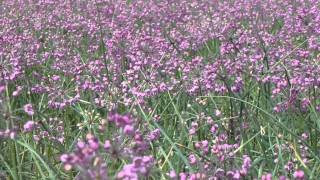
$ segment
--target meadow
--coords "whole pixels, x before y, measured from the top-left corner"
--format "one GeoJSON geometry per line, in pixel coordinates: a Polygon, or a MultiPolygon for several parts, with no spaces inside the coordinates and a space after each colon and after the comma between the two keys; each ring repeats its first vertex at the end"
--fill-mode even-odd
{"type": "Polygon", "coordinates": [[[258,180],[319,179],[320,175],[320,0],[96,0],[1,0],[0,5],[0,179],[17,180],[33,179],[124,180],[146,179],[213,180],[258,180]]]}

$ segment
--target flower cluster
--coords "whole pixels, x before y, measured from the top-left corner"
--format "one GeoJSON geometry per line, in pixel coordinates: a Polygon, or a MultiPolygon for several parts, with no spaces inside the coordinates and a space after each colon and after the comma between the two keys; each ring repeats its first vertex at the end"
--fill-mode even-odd
{"type": "Polygon", "coordinates": [[[117,127],[121,128],[122,132],[114,131],[109,140],[105,139],[102,146],[98,138],[91,134],[87,134],[85,141],[81,140],[78,141],[75,151],[71,153],[61,155],[60,160],[63,162],[65,170],[70,170],[73,168],[80,170],[81,174],[78,178],[84,178],[84,177],[108,179],[108,174],[107,167],[108,163],[112,165],[116,165],[120,159],[131,162],[127,164],[114,176],[118,179],[139,179],[139,177],[145,177],[149,175],[154,165],[154,160],[153,156],[147,154],[149,147],[149,143],[160,136],[158,130],[151,131],[149,134],[144,135],[140,133],[141,131],[135,127],[136,120],[130,115],[121,115],[117,113],[111,113],[108,117],[109,121],[117,127]],[[111,162],[107,162],[102,159],[104,153],[108,154],[113,158],[111,162]]]}
{"type": "Polygon", "coordinates": [[[100,146],[99,143],[98,139],[91,134],[87,134],[86,138],[86,142],[81,140],[77,142],[77,146],[75,151],[73,153],[69,154],[64,154],[60,156],[60,160],[64,163],[64,169],[68,171],[69,170],[74,167],[77,167],[81,169],[81,173],[78,177],[78,179],[87,179],[85,178],[95,179],[99,178],[100,179],[108,179],[106,165],[102,158],[98,156],[98,151],[100,146]]]}
{"type": "MultiPolygon", "coordinates": [[[[270,129],[277,125],[284,127],[283,123],[295,125],[294,120],[287,122],[292,116],[309,120],[303,123],[310,127],[312,135],[318,136],[319,124],[317,120],[320,108],[320,0],[238,0],[234,1],[212,0],[156,0],[40,0],[24,1],[2,0],[0,7],[0,139],[14,139],[21,136],[27,143],[32,139],[36,142],[33,148],[45,152],[44,141],[49,145],[56,142],[64,148],[77,141],[73,134],[87,135],[83,140],[79,139],[74,150],[60,156],[65,170],[81,171],[77,179],[100,179],[112,177],[119,179],[137,179],[150,176],[157,163],[165,159],[165,163],[158,166],[173,179],[230,179],[253,178],[250,173],[252,153],[260,151],[265,155],[270,152],[266,147],[270,140],[276,143],[272,147],[275,163],[285,160],[282,174],[291,178],[306,179],[308,175],[299,167],[298,161],[304,165],[319,164],[309,158],[311,149],[305,144],[309,143],[318,148],[318,142],[305,134],[294,141],[286,141],[280,146],[275,132],[287,129],[276,128],[269,136],[268,143],[259,143],[263,148],[253,146],[255,151],[247,150],[244,142],[255,144],[258,136],[264,142],[265,126],[270,129]],[[171,150],[163,149],[162,145],[177,150],[177,146],[185,149],[178,153],[186,164],[195,170],[179,169],[180,173],[173,168],[181,165],[167,163],[171,150]],[[179,113],[187,109],[186,118],[179,113]],[[175,142],[177,134],[183,143],[175,142]],[[140,114],[147,120],[143,121],[138,118],[140,114]]],[[[19,158],[19,143],[13,147],[17,154],[4,166],[9,167],[32,158],[19,158]]],[[[24,166],[10,168],[13,175],[27,173],[19,172],[24,166]]],[[[261,179],[271,179],[272,175],[265,171],[261,179]]],[[[5,142],[4,149],[8,152],[5,142]]]]}
{"type": "MultiPolygon", "coordinates": [[[[303,100],[301,96],[289,92],[296,91],[300,94],[312,93],[310,88],[319,86],[319,65],[317,64],[319,47],[319,2],[314,0],[291,3],[287,1],[275,2],[271,0],[265,1],[250,1],[222,2],[179,0],[170,3],[165,1],[136,1],[129,3],[125,1],[91,1],[87,3],[77,1],[72,4],[62,0],[53,2],[49,1],[37,1],[22,5],[17,2],[4,1],[0,22],[2,27],[0,55],[2,70],[2,81],[9,83],[32,76],[34,80],[30,80],[27,85],[19,85],[13,95],[17,96],[22,89],[32,87],[32,93],[47,93],[49,107],[62,109],[73,104],[83,96],[83,92],[96,92],[96,102],[101,105],[105,105],[104,97],[110,96],[104,92],[113,89],[112,95],[121,94],[120,99],[127,104],[133,103],[136,96],[141,104],[145,98],[164,92],[182,88],[187,92],[194,95],[201,93],[243,93],[244,79],[249,78],[253,81],[268,85],[268,91],[275,99],[288,98],[277,106],[275,111],[282,111],[298,105],[297,108],[306,109],[309,103],[318,103],[316,93],[311,99],[303,100]],[[30,67],[37,69],[45,64],[50,66],[39,71],[29,72],[30,67]],[[74,86],[65,87],[61,86],[67,78],[74,86]],[[209,48],[209,54],[201,54],[204,48],[209,48]],[[211,46],[220,47],[218,52],[212,51],[211,46]],[[300,105],[293,102],[302,101],[300,105]]],[[[33,114],[31,110],[27,114],[33,114]]]]}
{"type": "Polygon", "coordinates": [[[50,118],[47,120],[35,121],[31,120],[27,121],[23,126],[23,128],[22,132],[26,134],[31,134],[33,139],[35,142],[44,141],[56,142],[60,144],[64,144],[65,140],[65,136],[64,127],[63,121],[62,121],[57,118],[50,118]]]}

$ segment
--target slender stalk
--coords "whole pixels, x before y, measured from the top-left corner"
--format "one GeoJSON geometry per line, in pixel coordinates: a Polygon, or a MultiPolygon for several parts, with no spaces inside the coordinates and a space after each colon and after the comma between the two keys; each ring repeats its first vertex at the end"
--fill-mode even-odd
{"type": "MultiPolygon", "coordinates": [[[[13,142],[10,142],[10,151],[11,149],[10,155],[13,168],[13,171],[14,175],[13,179],[22,179],[22,175],[18,172],[21,172],[21,167],[22,166],[18,165],[19,160],[19,156],[18,149],[17,145],[15,141],[11,141],[13,142]]],[[[7,109],[9,116],[8,118],[10,119],[11,127],[13,128],[15,126],[14,123],[13,118],[11,118],[12,113],[11,104],[11,100],[10,100],[8,84],[6,84],[6,95],[7,109]]]]}

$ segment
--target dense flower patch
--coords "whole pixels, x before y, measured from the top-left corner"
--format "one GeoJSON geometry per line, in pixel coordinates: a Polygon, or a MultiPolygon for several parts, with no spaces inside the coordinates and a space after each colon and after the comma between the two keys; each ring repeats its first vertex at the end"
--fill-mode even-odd
{"type": "Polygon", "coordinates": [[[257,178],[267,180],[274,178],[312,179],[319,175],[320,159],[318,155],[320,125],[319,121],[320,103],[320,2],[316,0],[282,0],[247,0],[231,1],[209,0],[198,1],[192,0],[105,0],[83,1],[47,0],[19,1],[5,0],[0,3],[0,136],[1,159],[0,173],[14,179],[39,178],[62,179],[66,178],[89,179],[250,179],[257,178]]]}

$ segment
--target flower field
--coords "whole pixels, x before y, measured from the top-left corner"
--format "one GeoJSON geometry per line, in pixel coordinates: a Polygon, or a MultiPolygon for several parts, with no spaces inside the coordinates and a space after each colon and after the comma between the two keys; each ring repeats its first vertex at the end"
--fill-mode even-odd
{"type": "Polygon", "coordinates": [[[155,180],[169,179],[190,180],[251,180],[296,180],[319,179],[320,172],[320,0],[15,0],[2,0],[0,4],[0,179],[17,180],[33,179],[122,180],[148,179],[155,180]]]}

